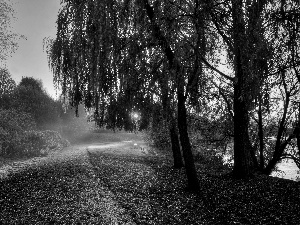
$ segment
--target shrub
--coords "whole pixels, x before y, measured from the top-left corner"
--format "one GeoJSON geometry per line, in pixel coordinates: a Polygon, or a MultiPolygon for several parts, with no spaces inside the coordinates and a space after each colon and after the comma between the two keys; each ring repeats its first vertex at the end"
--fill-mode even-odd
{"type": "Polygon", "coordinates": [[[25,131],[23,135],[20,143],[19,150],[18,154],[22,156],[32,157],[33,156],[41,156],[43,152],[45,152],[46,146],[47,148],[46,140],[43,136],[42,132],[38,131],[31,130],[29,131],[25,131]]]}
{"type": "Polygon", "coordinates": [[[156,126],[150,125],[148,129],[144,132],[146,141],[154,147],[158,148],[159,149],[163,149],[170,148],[171,144],[170,135],[168,127],[164,121],[162,119],[162,121],[155,125],[156,126]]]}
{"type": "Polygon", "coordinates": [[[29,114],[22,112],[18,112],[15,110],[9,109],[11,110],[6,110],[0,109],[0,148],[0,154],[10,156],[17,155],[20,151],[22,138],[25,130],[31,129],[35,128],[35,123],[29,114]]]}
{"type": "Polygon", "coordinates": [[[45,130],[47,131],[39,131],[31,130],[29,131],[25,131],[24,134],[21,144],[23,146],[21,154],[24,156],[29,156],[27,157],[36,156],[45,156],[51,151],[63,148],[69,146],[69,142],[63,139],[59,133],[55,131],[45,130]]]}
{"type": "Polygon", "coordinates": [[[22,112],[18,112],[15,110],[6,110],[0,109],[0,155],[10,157],[21,157],[25,156],[27,157],[44,155],[51,150],[66,147],[69,143],[61,137],[59,133],[54,131],[39,131],[33,130],[36,128],[35,123],[30,115],[26,113],[22,112]]]}

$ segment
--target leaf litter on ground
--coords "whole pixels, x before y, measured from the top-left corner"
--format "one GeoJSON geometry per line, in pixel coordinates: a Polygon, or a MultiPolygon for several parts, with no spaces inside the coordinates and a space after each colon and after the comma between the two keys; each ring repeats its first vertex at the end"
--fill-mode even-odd
{"type": "Polygon", "coordinates": [[[198,194],[190,193],[186,188],[186,178],[184,169],[178,170],[172,168],[172,162],[163,158],[151,156],[140,157],[124,156],[96,153],[90,153],[90,162],[94,167],[96,174],[115,195],[118,201],[127,211],[137,224],[299,224],[300,214],[300,185],[296,182],[259,175],[249,180],[235,180],[229,174],[217,175],[206,174],[202,171],[198,171],[201,189],[198,194]]]}
{"type": "Polygon", "coordinates": [[[149,155],[143,156],[106,154],[93,151],[83,155],[78,155],[67,160],[56,159],[41,166],[34,166],[0,181],[0,223],[7,224],[96,224],[299,224],[300,214],[300,184],[295,182],[263,176],[257,176],[249,180],[236,180],[227,174],[216,175],[203,165],[197,165],[201,189],[198,194],[191,193],[186,188],[187,181],[184,169],[173,169],[171,160],[165,157],[149,155]]]}

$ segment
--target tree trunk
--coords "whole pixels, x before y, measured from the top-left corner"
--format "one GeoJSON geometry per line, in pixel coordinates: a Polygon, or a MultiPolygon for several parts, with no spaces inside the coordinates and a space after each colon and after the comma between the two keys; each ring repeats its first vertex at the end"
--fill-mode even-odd
{"type": "Polygon", "coordinates": [[[291,134],[290,137],[282,143],[281,142],[282,137],[284,132],[289,103],[290,101],[290,94],[288,93],[286,93],[286,101],[284,106],[284,110],[283,114],[279,127],[276,140],[275,149],[272,158],[269,162],[264,171],[264,173],[268,175],[271,174],[272,171],[280,159],[283,153],[285,148],[289,142],[289,139],[293,139],[292,138],[291,134]]]}
{"type": "Polygon", "coordinates": [[[179,139],[176,125],[175,120],[174,122],[172,118],[172,121],[170,121],[170,133],[171,141],[173,156],[174,164],[174,168],[181,168],[185,165],[183,165],[182,155],[181,153],[179,139]]]}
{"type": "Polygon", "coordinates": [[[174,168],[181,168],[184,166],[183,163],[178,134],[176,120],[173,115],[173,113],[174,109],[170,106],[170,101],[171,99],[169,95],[168,77],[168,73],[164,72],[161,75],[158,80],[161,87],[161,94],[163,110],[164,119],[166,120],[169,127],[169,131],[171,142],[173,156],[174,164],[174,168]]]}
{"type": "MultiPolygon", "coordinates": [[[[296,135],[296,138],[298,150],[299,157],[300,155],[300,103],[298,103],[298,118],[296,128],[295,127],[296,133],[295,131],[296,135]]],[[[300,78],[299,79],[300,81],[300,78]]]]}
{"type": "Polygon", "coordinates": [[[180,137],[180,140],[184,158],[186,171],[188,182],[188,186],[191,191],[198,192],[200,189],[200,187],[194,162],[194,158],[192,152],[191,146],[188,134],[187,127],[186,110],[185,101],[183,81],[181,77],[181,75],[179,75],[178,88],[177,87],[178,106],[178,125],[180,137]]]}
{"type": "Polygon", "coordinates": [[[165,54],[166,58],[167,58],[169,63],[170,69],[174,71],[178,87],[177,89],[178,107],[178,127],[180,136],[180,140],[183,154],[188,182],[188,186],[191,191],[198,192],[200,189],[195,166],[189,138],[187,130],[187,125],[186,112],[185,101],[184,78],[182,73],[181,75],[181,68],[180,64],[177,60],[168,40],[163,34],[163,33],[158,25],[155,21],[154,12],[153,8],[149,4],[148,0],[144,0],[143,2],[148,16],[151,22],[153,36],[155,39],[160,41],[160,45],[165,54]]]}
{"type": "Polygon", "coordinates": [[[249,109],[249,104],[250,100],[247,98],[251,97],[247,83],[247,79],[249,75],[243,68],[243,64],[248,62],[247,61],[243,62],[243,59],[247,59],[246,54],[247,54],[244,44],[245,44],[245,30],[246,28],[244,18],[243,5],[242,1],[236,0],[232,0],[233,33],[233,37],[234,65],[235,74],[234,83],[234,164],[233,173],[236,178],[246,178],[252,175],[253,171],[253,160],[251,156],[252,147],[250,142],[248,130],[249,121],[249,117],[248,113],[249,109]]]}
{"type": "Polygon", "coordinates": [[[235,86],[234,95],[234,164],[233,173],[236,178],[246,178],[252,175],[253,169],[253,161],[251,155],[251,148],[249,139],[248,128],[248,124],[249,120],[248,115],[248,111],[246,106],[246,102],[241,100],[237,89],[235,86]]]}
{"type": "Polygon", "coordinates": [[[259,122],[258,126],[259,132],[258,130],[259,140],[259,147],[260,163],[260,170],[262,171],[264,168],[264,154],[263,156],[264,148],[263,132],[263,128],[262,113],[262,109],[261,105],[262,105],[261,99],[259,99],[259,103],[258,118],[258,122],[259,122]]]}

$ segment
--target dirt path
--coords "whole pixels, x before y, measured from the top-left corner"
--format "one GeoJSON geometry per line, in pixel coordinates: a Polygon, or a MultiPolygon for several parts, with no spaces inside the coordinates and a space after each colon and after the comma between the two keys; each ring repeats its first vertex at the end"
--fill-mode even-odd
{"type": "Polygon", "coordinates": [[[102,183],[101,179],[96,177],[92,166],[89,159],[89,153],[94,152],[140,156],[149,154],[149,150],[143,142],[139,140],[127,140],[126,141],[110,142],[94,142],[71,146],[51,153],[46,157],[39,157],[28,160],[13,162],[0,168],[0,223],[24,223],[33,224],[56,223],[80,223],[84,224],[88,223],[97,224],[135,224],[130,216],[126,214],[124,210],[115,200],[114,194],[102,183]],[[49,203],[49,196],[52,198],[49,203]],[[50,186],[55,188],[47,188],[50,186]]]}

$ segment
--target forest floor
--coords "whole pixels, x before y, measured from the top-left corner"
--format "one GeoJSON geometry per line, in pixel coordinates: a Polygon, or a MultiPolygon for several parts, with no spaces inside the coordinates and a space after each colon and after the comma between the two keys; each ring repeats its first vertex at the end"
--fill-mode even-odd
{"type": "Polygon", "coordinates": [[[0,224],[223,224],[299,224],[300,218],[300,183],[271,177],[258,176],[249,180],[235,180],[229,175],[208,167],[202,163],[197,163],[197,169],[201,189],[198,194],[191,193],[186,188],[187,183],[184,169],[173,169],[171,157],[155,149],[150,148],[139,136],[131,133],[94,133],[86,136],[71,146],[49,154],[48,156],[18,161],[3,161],[0,170],[0,224]]]}

